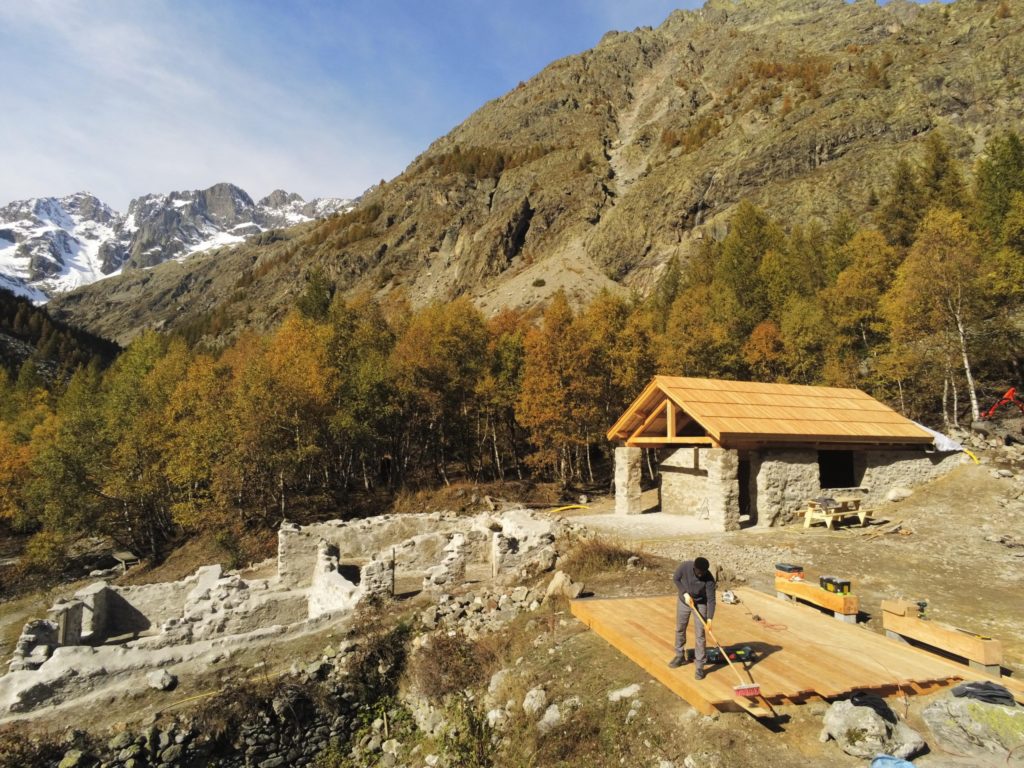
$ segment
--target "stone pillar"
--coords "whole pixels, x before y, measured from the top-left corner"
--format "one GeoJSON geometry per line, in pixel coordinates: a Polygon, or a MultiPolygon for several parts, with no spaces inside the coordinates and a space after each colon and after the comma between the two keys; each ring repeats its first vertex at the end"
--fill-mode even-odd
{"type": "Polygon", "coordinates": [[[62,601],[57,602],[48,612],[48,619],[58,625],[56,643],[60,646],[70,646],[82,644],[83,625],[83,604],[80,600],[62,601]]]}
{"type": "Polygon", "coordinates": [[[631,447],[615,447],[615,515],[633,515],[642,513],[640,482],[642,467],[642,449],[631,447]]]}
{"type": "Polygon", "coordinates": [[[736,530],[740,529],[739,478],[739,454],[737,450],[719,449],[707,450],[706,461],[708,476],[708,495],[709,521],[722,531],[736,530]]]}
{"type": "Polygon", "coordinates": [[[100,581],[92,584],[75,593],[75,598],[83,603],[83,609],[80,632],[80,642],[84,644],[97,645],[102,643],[107,637],[108,624],[109,602],[112,591],[105,582],[100,581]]]}

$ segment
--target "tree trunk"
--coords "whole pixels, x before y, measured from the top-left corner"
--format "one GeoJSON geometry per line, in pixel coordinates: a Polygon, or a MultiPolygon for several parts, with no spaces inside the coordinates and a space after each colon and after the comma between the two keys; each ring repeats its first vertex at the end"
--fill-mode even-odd
{"type": "Polygon", "coordinates": [[[496,469],[498,478],[503,482],[505,479],[503,466],[501,460],[496,430],[496,425],[495,421],[492,417],[490,420],[491,434],[491,439],[495,462],[496,469]]]}
{"type": "Polygon", "coordinates": [[[948,434],[950,426],[950,420],[948,414],[948,393],[950,381],[948,370],[944,379],[942,399],[942,414],[944,431],[948,434]]]}
{"type": "Polygon", "coordinates": [[[971,406],[972,421],[978,421],[980,417],[980,411],[977,399],[974,380],[969,360],[967,345],[967,336],[962,316],[958,311],[955,317],[964,369],[971,406]]]}

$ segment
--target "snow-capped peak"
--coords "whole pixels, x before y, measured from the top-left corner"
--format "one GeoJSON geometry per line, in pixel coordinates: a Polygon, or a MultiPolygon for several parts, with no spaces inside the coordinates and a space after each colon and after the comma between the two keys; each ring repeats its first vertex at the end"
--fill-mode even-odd
{"type": "Polygon", "coordinates": [[[181,259],[198,252],[239,242],[264,230],[289,226],[350,209],[354,203],[348,199],[328,198],[306,202],[297,194],[276,190],[256,204],[246,192],[233,184],[219,183],[207,189],[144,195],[131,201],[127,215],[121,215],[87,191],[58,198],[48,197],[17,201],[0,208],[0,285],[42,303],[55,293],[62,293],[117,273],[126,268],[146,268],[172,258],[181,259]]]}

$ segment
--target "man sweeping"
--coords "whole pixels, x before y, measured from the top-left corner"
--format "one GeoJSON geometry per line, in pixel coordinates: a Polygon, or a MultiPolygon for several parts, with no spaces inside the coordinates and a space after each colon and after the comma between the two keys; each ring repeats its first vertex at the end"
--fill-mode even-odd
{"type": "Polygon", "coordinates": [[[700,680],[705,677],[704,668],[706,657],[705,624],[710,630],[715,610],[716,600],[716,582],[709,569],[709,561],[703,557],[698,557],[693,560],[681,562],[674,573],[673,579],[679,595],[677,606],[675,656],[667,665],[672,668],[676,668],[686,663],[685,645],[686,641],[686,631],[692,609],[696,610],[705,621],[696,620],[695,628],[695,679],[700,680]]]}

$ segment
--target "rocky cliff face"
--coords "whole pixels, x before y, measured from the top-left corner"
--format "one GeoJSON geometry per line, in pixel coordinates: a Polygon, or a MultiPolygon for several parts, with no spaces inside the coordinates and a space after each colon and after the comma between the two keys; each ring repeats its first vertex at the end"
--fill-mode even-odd
{"type": "Polygon", "coordinates": [[[1019,125],[1024,109],[1024,2],[958,1],[949,5],[811,0],[807,2],[711,0],[701,11],[673,13],[659,28],[607,34],[594,49],[553,63],[531,80],[487,105],[432,145],[397,178],[367,193],[357,211],[290,234],[288,243],[252,243],[210,262],[127,276],[62,300],[59,308],[77,321],[125,340],[142,327],[166,327],[217,307],[241,325],[271,323],[302,289],[302,275],[319,267],[343,290],[364,288],[383,296],[404,289],[417,304],[470,293],[484,309],[541,304],[560,287],[581,303],[601,289],[646,291],[673,255],[685,262],[704,239],[722,237],[736,202],[748,198],[788,224],[833,220],[841,214],[866,221],[876,194],[883,192],[898,157],[916,157],[928,133],[939,130],[967,168],[992,134],[1019,125]]]}
{"type": "Polygon", "coordinates": [[[39,302],[128,269],[149,267],[222,245],[241,243],[248,237],[269,230],[305,223],[351,207],[351,201],[338,198],[315,199],[306,203],[299,195],[278,190],[256,203],[237,186],[221,183],[207,189],[141,197],[131,201],[126,217],[121,215],[87,192],[60,198],[42,198],[13,202],[0,209],[0,285],[39,302]]]}

